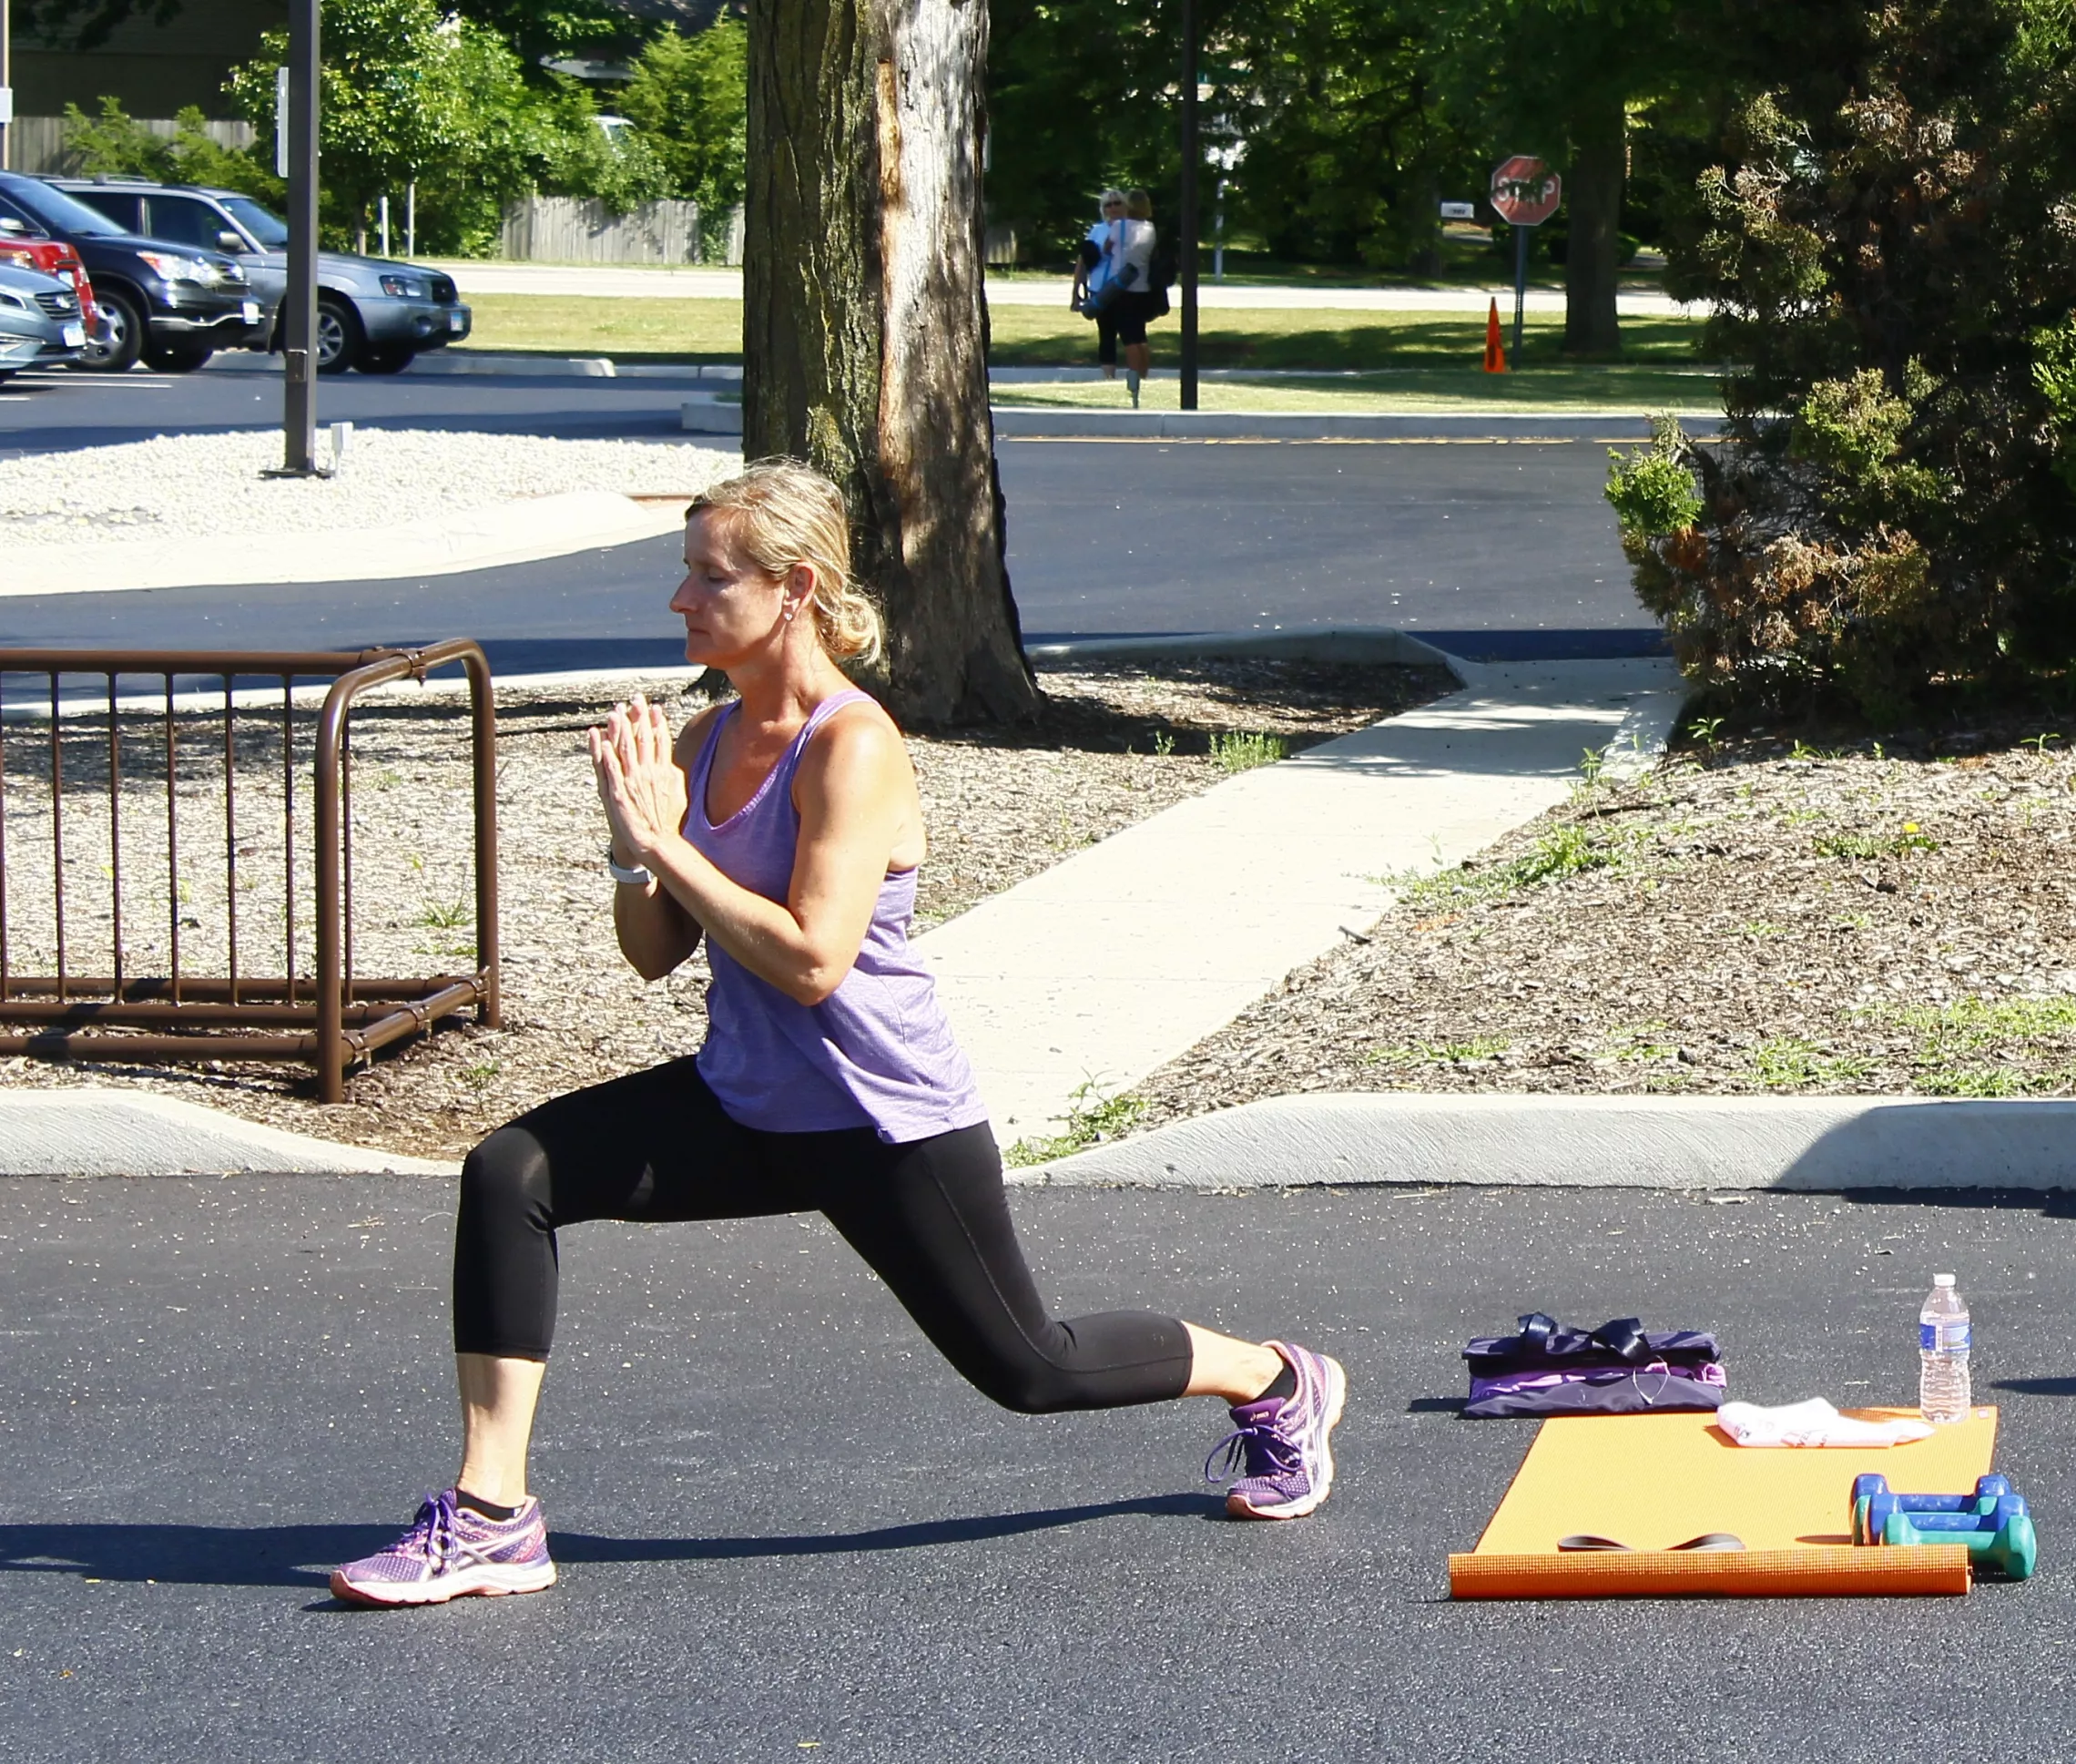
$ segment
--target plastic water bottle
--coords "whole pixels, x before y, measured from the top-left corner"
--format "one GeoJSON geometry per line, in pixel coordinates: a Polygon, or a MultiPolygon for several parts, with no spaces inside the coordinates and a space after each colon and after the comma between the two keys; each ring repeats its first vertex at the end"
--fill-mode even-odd
{"type": "Polygon", "coordinates": [[[1925,1422],[1944,1424],[1965,1421],[1970,1413],[1970,1321],[1966,1301],[1957,1290],[1953,1274],[1936,1274],[1934,1287],[1920,1310],[1920,1412],[1925,1422]]]}

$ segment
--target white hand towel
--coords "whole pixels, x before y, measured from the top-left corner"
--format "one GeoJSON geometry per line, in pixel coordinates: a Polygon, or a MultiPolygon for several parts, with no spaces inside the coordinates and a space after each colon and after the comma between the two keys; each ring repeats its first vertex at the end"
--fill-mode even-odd
{"type": "Polygon", "coordinates": [[[1820,1397],[1796,1403],[1766,1408],[1745,1402],[1727,1402],[1716,1412],[1715,1422],[1742,1447],[1884,1447],[1930,1437],[1935,1428],[1920,1420],[1900,1418],[1880,1423],[1844,1416],[1829,1402],[1820,1397]]]}

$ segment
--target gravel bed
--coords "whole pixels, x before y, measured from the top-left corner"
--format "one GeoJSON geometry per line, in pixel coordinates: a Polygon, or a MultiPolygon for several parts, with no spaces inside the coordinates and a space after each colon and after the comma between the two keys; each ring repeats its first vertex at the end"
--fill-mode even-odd
{"type": "MultiPolygon", "coordinates": [[[[161,1066],[0,1059],[0,1084],[127,1084],[188,1097],[277,1127],[424,1157],[458,1156],[495,1126],[551,1096],[692,1050],[703,1035],[703,957],[660,984],[646,984],[617,956],[601,857],[604,834],[583,735],[631,685],[616,682],[608,695],[541,689],[501,693],[498,761],[504,1020],[498,1033],[463,1020],[387,1052],[351,1080],[343,1106],[317,1105],[303,1067],[225,1061],[161,1066]]],[[[932,845],[919,883],[918,927],[935,923],[1228,775],[1212,745],[1229,731],[1278,735],[1293,749],[1368,724],[1451,688],[1440,670],[1224,661],[1047,670],[1045,718],[1034,729],[911,737],[932,845]]],[[[413,976],[469,968],[473,959],[466,722],[457,700],[396,687],[355,711],[351,752],[355,971],[413,976]]],[[[284,766],[279,719],[240,714],[236,805],[228,827],[220,775],[221,718],[200,714],[179,722],[171,821],[179,834],[178,928],[186,972],[222,973],[234,903],[243,973],[280,974],[283,960],[284,766]],[[236,880],[225,887],[225,844],[237,851],[236,880]]],[[[85,716],[64,725],[66,953],[71,973],[105,972],[111,958],[115,874],[107,817],[105,722],[85,716]]],[[[120,831],[126,971],[166,973],[174,927],[165,903],[168,795],[158,725],[146,719],[125,730],[120,831]]],[[[34,729],[8,730],[5,742],[8,959],[15,974],[48,973],[56,953],[47,852],[52,849],[46,739],[34,729]]],[[[303,878],[295,946],[300,973],[315,964],[309,917],[309,725],[295,728],[299,779],[293,819],[303,878]]],[[[702,687],[659,679],[650,689],[679,722],[702,706],[702,687]]]]}
{"type": "Polygon", "coordinates": [[[1864,742],[1829,752],[1760,739],[1677,758],[1633,786],[1592,785],[1460,870],[1412,884],[1391,912],[1138,1086],[1145,1127],[1277,1094],[1361,1090],[2058,1096],[2076,1095],[2076,931],[2071,858],[2076,830],[2076,768],[2062,733],[2034,720],[1908,744],[1864,742]]]}
{"type": "MultiPolygon", "coordinates": [[[[739,453],[680,442],[646,443],[355,426],[337,474],[322,479],[269,479],[260,474],[281,464],[280,430],[160,437],[65,454],[60,470],[45,455],[0,460],[0,542],[44,545],[127,537],[251,535],[383,526],[487,507],[507,501],[584,490],[656,496],[691,495],[739,464],[739,453]]],[[[329,458],[327,433],[320,430],[319,459],[329,458]]]]}

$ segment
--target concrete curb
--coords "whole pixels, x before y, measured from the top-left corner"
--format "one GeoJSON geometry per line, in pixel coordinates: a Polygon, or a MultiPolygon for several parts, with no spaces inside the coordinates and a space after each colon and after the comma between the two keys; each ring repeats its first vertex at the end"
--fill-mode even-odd
{"type": "Polygon", "coordinates": [[[460,1166],[324,1141],[249,1122],[195,1103],[129,1089],[66,1086],[42,1090],[0,1092],[0,1176],[24,1178],[98,1176],[142,1177],[237,1173],[454,1175],[460,1166]]]}
{"type": "Polygon", "coordinates": [[[1844,1097],[1815,1098],[1392,1094],[1285,1096],[1184,1121],[1009,1176],[1019,1185],[1217,1189],[1381,1184],[1831,1191],[1857,1188],[2044,1190],[2076,1186],[2076,1103],[1844,1097]]]}
{"type": "Polygon", "coordinates": [[[1634,442],[1649,438],[1649,416],[1635,410],[1553,413],[1393,412],[1351,413],[1321,413],[1170,412],[1123,409],[1060,409],[995,405],[992,413],[996,436],[1010,439],[1308,440],[1354,439],[1485,442],[1534,440],[1634,442]]]}

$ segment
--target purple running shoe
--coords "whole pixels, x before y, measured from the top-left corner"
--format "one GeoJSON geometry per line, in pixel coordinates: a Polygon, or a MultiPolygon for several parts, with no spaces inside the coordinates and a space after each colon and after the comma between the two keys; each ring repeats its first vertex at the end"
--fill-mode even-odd
{"type": "Polygon", "coordinates": [[[1343,1369],[1337,1361],[1295,1345],[1268,1341],[1297,1376],[1298,1391],[1288,1398],[1265,1397],[1230,1409],[1236,1430],[1214,1449],[1206,1465],[1206,1479],[1214,1483],[1236,1477],[1226,1497],[1228,1515],[1245,1519],[1292,1519],[1312,1514],[1327,1497],[1335,1473],[1329,1435],[1341,1418],[1347,1388],[1343,1369]]]}
{"type": "Polygon", "coordinates": [[[334,1569],[330,1580],[331,1593],[342,1601],[382,1606],[434,1604],[466,1596],[499,1596],[544,1590],[557,1579],[548,1551],[544,1524],[538,1500],[529,1497],[508,1522],[495,1522],[457,1504],[454,1488],[425,1498],[410,1530],[386,1549],[334,1569]]]}

